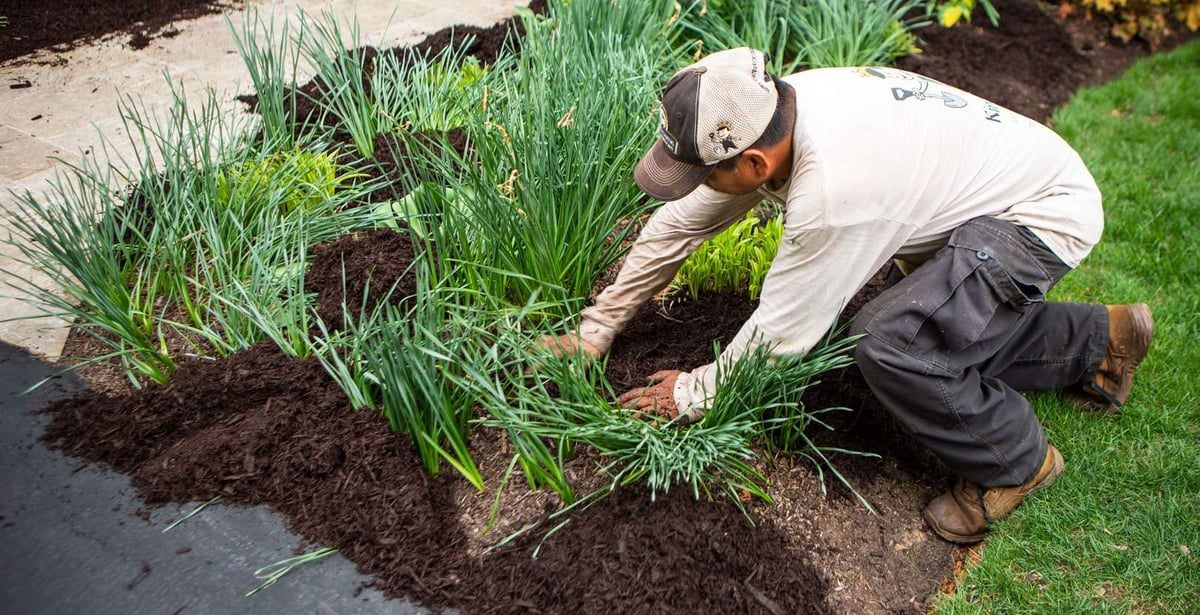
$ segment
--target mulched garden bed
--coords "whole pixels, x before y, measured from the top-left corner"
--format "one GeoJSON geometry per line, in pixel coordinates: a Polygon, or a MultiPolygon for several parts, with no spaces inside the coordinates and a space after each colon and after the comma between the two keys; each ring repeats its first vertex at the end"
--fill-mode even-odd
{"type": "MultiPolygon", "coordinates": [[[[404,439],[392,434],[380,416],[354,411],[315,360],[292,361],[266,343],[221,361],[183,360],[172,382],[135,392],[110,390],[57,404],[44,439],[69,454],[104,463],[128,475],[147,503],[204,501],[221,494],[223,503],[272,506],[310,543],[336,547],[389,595],[404,596],[430,607],[455,607],[466,613],[546,612],[551,613],[884,613],[923,612],[941,584],[951,589],[958,552],[925,529],[919,510],[950,481],[940,463],[906,439],[876,405],[854,367],[831,375],[806,398],[811,407],[846,406],[855,410],[837,415],[837,432],[819,435],[824,443],[881,454],[881,460],[841,455],[833,460],[879,513],[867,512],[845,488],[831,482],[825,495],[811,465],[787,458],[768,469],[775,506],[750,503],[747,518],[727,501],[697,501],[683,488],[653,500],[637,488],[621,491],[592,508],[573,514],[570,523],[543,542],[544,527],[490,553],[483,549],[517,528],[511,520],[552,513],[558,500],[512,483],[504,494],[500,526],[481,536],[494,493],[477,493],[451,471],[430,477],[404,439]]],[[[1028,1],[993,0],[1001,15],[1000,29],[977,25],[921,31],[925,53],[901,61],[900,66],[964,88],[1042,121],[1082,85],[1110,79],[1148,49],[1106,42],[1102,24],[1075,21],[1063,24],[1028,1]]],[[[711,361],[713,340],[728,342],[755,306],[744,298],[713,296],[667,306],[647,304],[614,345],[606,373],[620,391],[659,369],[691,367],[711,361]]],[[[326,316],[340,316],[343,262],[351,295],[371,278],[371,288],[385,288],[404,276],[413,249],[400,233],[378,231],[345,238],[317,249],[307,282],[326,316]]],[[[506,444],[495,432],[480,430],[471,445],[483,473],[493,487],[508,464],[506,444]]],[[[878,278],[855,298],[845,315],[849,317],[880,288],[878,278]]],[[[74,335],[66,353],[85,353],[86,341],[74,335]]],[[[592,459],[584,452],[567,471],[584,471],[592,459]]],[[[507,26],[478,32],[503,36],[507,26]]]]}

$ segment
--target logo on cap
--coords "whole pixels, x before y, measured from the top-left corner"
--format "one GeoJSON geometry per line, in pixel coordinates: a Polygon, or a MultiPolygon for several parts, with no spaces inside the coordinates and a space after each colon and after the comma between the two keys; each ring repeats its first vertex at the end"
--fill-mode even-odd
{"type": "Polygon", "coordinates": [[[714,132],[709,133],[708,137],[713,144],[713,153],[720,156],[730,151],[735,151],[739,149],[738,143],[743,139],[734,135],[732,126],[727,122],[723,122],[718,124],[714,132]]]}
{"type": "Polygon", "coordinates": [[[667,116],[665,110],[660,110],[660,118],[659,135],[665,148],[673,155],[678,156],[679,142],[669,131],[667,120],[667,116]]]}

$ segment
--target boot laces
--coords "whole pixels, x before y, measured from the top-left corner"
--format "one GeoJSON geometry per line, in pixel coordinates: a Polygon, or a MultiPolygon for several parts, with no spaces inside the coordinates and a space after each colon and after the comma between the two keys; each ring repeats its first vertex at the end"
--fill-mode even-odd
{"type": "Polygon", "coordinates": [[[1094,381],[1089,381],[1084,383],[1082,388],[1086,391],[1101,398],[1112,406],[1117,407],[1122,405],[1114,396],[1095,383],[1094,381]]]}
{"type": "Polygon", "coordinates": [[[987,489],[981,486],[976,486],[976,494],[984,519],[989,525],[994,521],[988,511],[985,498],[987,489]]]}

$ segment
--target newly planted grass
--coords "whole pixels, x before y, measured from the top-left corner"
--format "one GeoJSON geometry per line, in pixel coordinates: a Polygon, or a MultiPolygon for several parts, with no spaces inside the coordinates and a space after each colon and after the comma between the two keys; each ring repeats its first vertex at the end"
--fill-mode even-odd
{"type": "MultiPolygon", "coordinates": [[[[801,398],[807,388],[816,384],[820,374],[848,365],[853,340],[845,339],[819,347],[807,356],[772,359],[767,348],[761,347],[730,366],[722,365],[718,379],[722,384],[712,401],[712,406],[702,419],[688,426],[622,409],[614,404],[615,393],[603,377],[603,369],[576,355],[557,359],[548,352],[522,353],[489,352],[490,366],[466,370],[455,380],[462,389],[474,390],[491,417],[485,423],[505,431],[531,487],[551,487],[568,504],[579,497],[563,466],[582,445],[601,454],[599,472],[611,481],[601,492],[626,484],[642,482],[655,494],[668,492],[674,485],[689,488],[696,498],[725,493],[737,505],[743,492],[771,502],[762,470],[770,463],[763,453],[799,454],[813,462],[822,478],[827,468],[839,480],[845,481],[825,455],[803,432],[812,425],[824,425],[818,417],[829,409],[806,409],[801,398]]],[[[491,348],[531,348],[534,341],[511,329],[500,331],[491,348]]]]}
{"type": "Polygon", "coordinates": [[[395,128],[396,121],[380,111],[370,73],[372,59],[363,45],[357,21],[343,25],[331,11],[324,11],[319,19],[306,18],[301,21],[301,29],[296,43],[302,55],[322,77],[323,91],[318,103],[323,110],[337,117],[343,130],[349,133],[360,155],[365,158],[373,158],[375,154],[375,137],[395,128]]]}
{"type": "Polygon", "coordinates": [[[559,303],[558,319],[578,312],[600,274],[620,257],[628,230],[626,222],[644,212],[648,206],[629,174],[653,137],[655,91],[663,69],[680,62],[662,37],[668,13],[647,4],[587,1],[551,5],[548,18],[529,15],[519,57],[506,56],[497,62],[488,81],[487,105],[479,123],[465,126],[476,148],[470,165],[444,156],[432,159],[458,200],[440,207],[437,191],[430,191],[417,207],[432,219],[440,260],[460,264],[461,285],[521,306],[534,297],[559,303]]]}
{"type": "MultiPolygon", "coordinates": [[[[327,10],[316,17],[302,16],[298,33],[290,36],[285,26],[279,36],[286,41],[267,47],[241,46],[252,75],[266,74],[261,80],[270,86],[270,94],[295,97],[294,89],[277,87],[276,73],[270,71],[298,53],[317,71],[317,95],[313,99],[323,112],[337,118],[338,129],[349,135],[360,156],[369,159],[376,156],[376,137],[385,134],[409,134],[427,131],[443,131],[475,122],[483,107],[488,70],[463,54],[472,41],[468,38],[433,55],[409,49],[387,52],[365,46],[357,22],[343,24],[327,10]]],[[[254,22],[254,32],[243,33],[238,39],[253,39],[257,36],[274,37],[274,25],[254,22]]],[[[264,118],[267,127],[288,121],[274,119],[279,103],[273,102],[265,106],[270,118],[264,118]]]]}
{"type": "Polygon", "coordinates": [[[245,12],[240,23],[236,25],[227,17],[226,24],[256,92],[257,101],[254,109],[261,119],[261,127],[265,141],[283,144],[291,143],[295,135],[296,117],[288,111],[294,107],[298,96],[296,88],[292,87],[291,80],[301,67],[301,57],[299,45],[294,44],[293,34],[286,19],[277,25],[275,21],[263,18],[257,10],[251,9],[245,12]]]}
{"type": "Polygon", "coordinates": [[[1148,302],[1154,310],[1157,333],[1149,356],[1139,369],[1132,396],[1118,418],[1083,414],[1055,396],[1038,395],[1034,402],[1051,441],[1062,450],[1067,471],[1054,487],[1030,500],[1000,525],[956,594],[939,600],[940,613],[1195,613],[1200,605],[1200,406],[1195,384],[1200,380],[1200,296],[1194,282],[1200,274],[1200,108],[1200,44],[1194,42],[1175,51],[1141,60],[1117,81],[1078,93],[1054,118],[1056,129],[1080,151],[1105,195],[1106,231],[1092,255],[1055,290],[1054,299],[1109,303],[1148,302]]]}

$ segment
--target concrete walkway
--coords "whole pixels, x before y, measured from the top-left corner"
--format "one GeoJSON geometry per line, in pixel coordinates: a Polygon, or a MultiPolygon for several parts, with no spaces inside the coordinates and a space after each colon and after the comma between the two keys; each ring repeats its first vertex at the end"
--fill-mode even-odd
{"type": "Polygon", "coordinates": [[[257,569],[294,556],[294,550],[315,551],[321,545],[303,545],[301,538],[286,531],[279,516],[265,507],[230,507],[215,503],[166,532],[171,523],[195,509],[199,503],[144,510],[127,477],[48,449],[37,441],[50,417],[38,412],[51,401],[80,392],[85,385],[73,376],[57,378],[26,396],[22,391],[58,370],[15,346],[0,342],[0,569],[0,613],[16,615],[80,615],[289,613],[346,615],[426,613],[408,601],[388,599],[374,590],[360,588],[368,579],[357,572],[353,563],[336,554],[297,568],[273,585],[251,596],[245,595],[263,583],[253,575],[257,569]]]}
{"type": "MultiPolygon", "coordinates": [[[[149,109],[168,109],[172,100],[165,73],[191,93],[212,87],[231,108],[239,107],[233,96],[254,91],[222,15],[175,23],[180,33],[172,38],[155,38],[148,47],[136,51],[126,47],[127,34],[64,53],[40,52],[0,65],[0,180],[0,239],[10,236],[11,191],[44,194],[49,179],[63,166],[53,158],[76,161],[83,156],[95,156],[99,141],[98,130],[119,146],[125,139],[117,107],[118,93],[139,96],[149,109]]],[[[510,0],[248,0],[249,7],[266,17],[295,19],[301,10],[314,15],[325,9],[347,20],[358,19],[363,43],[386,47],[410,44],[435,31],[457,24],[488,26],[514,14],[514,8],[529,3],[510,0]]],[[[17,261],[18,253],[10,246],[0,243],[0,322],[0,339],[51,360],[59,357],[67,334],[60,321],[52,318],[23,319],[42,312],[16,296],[4,283],[16,278],[44,285],[47,281],[17,261]]],[[[241,23],[241,12],[230,15],[234,24],[241,23]]]]}

